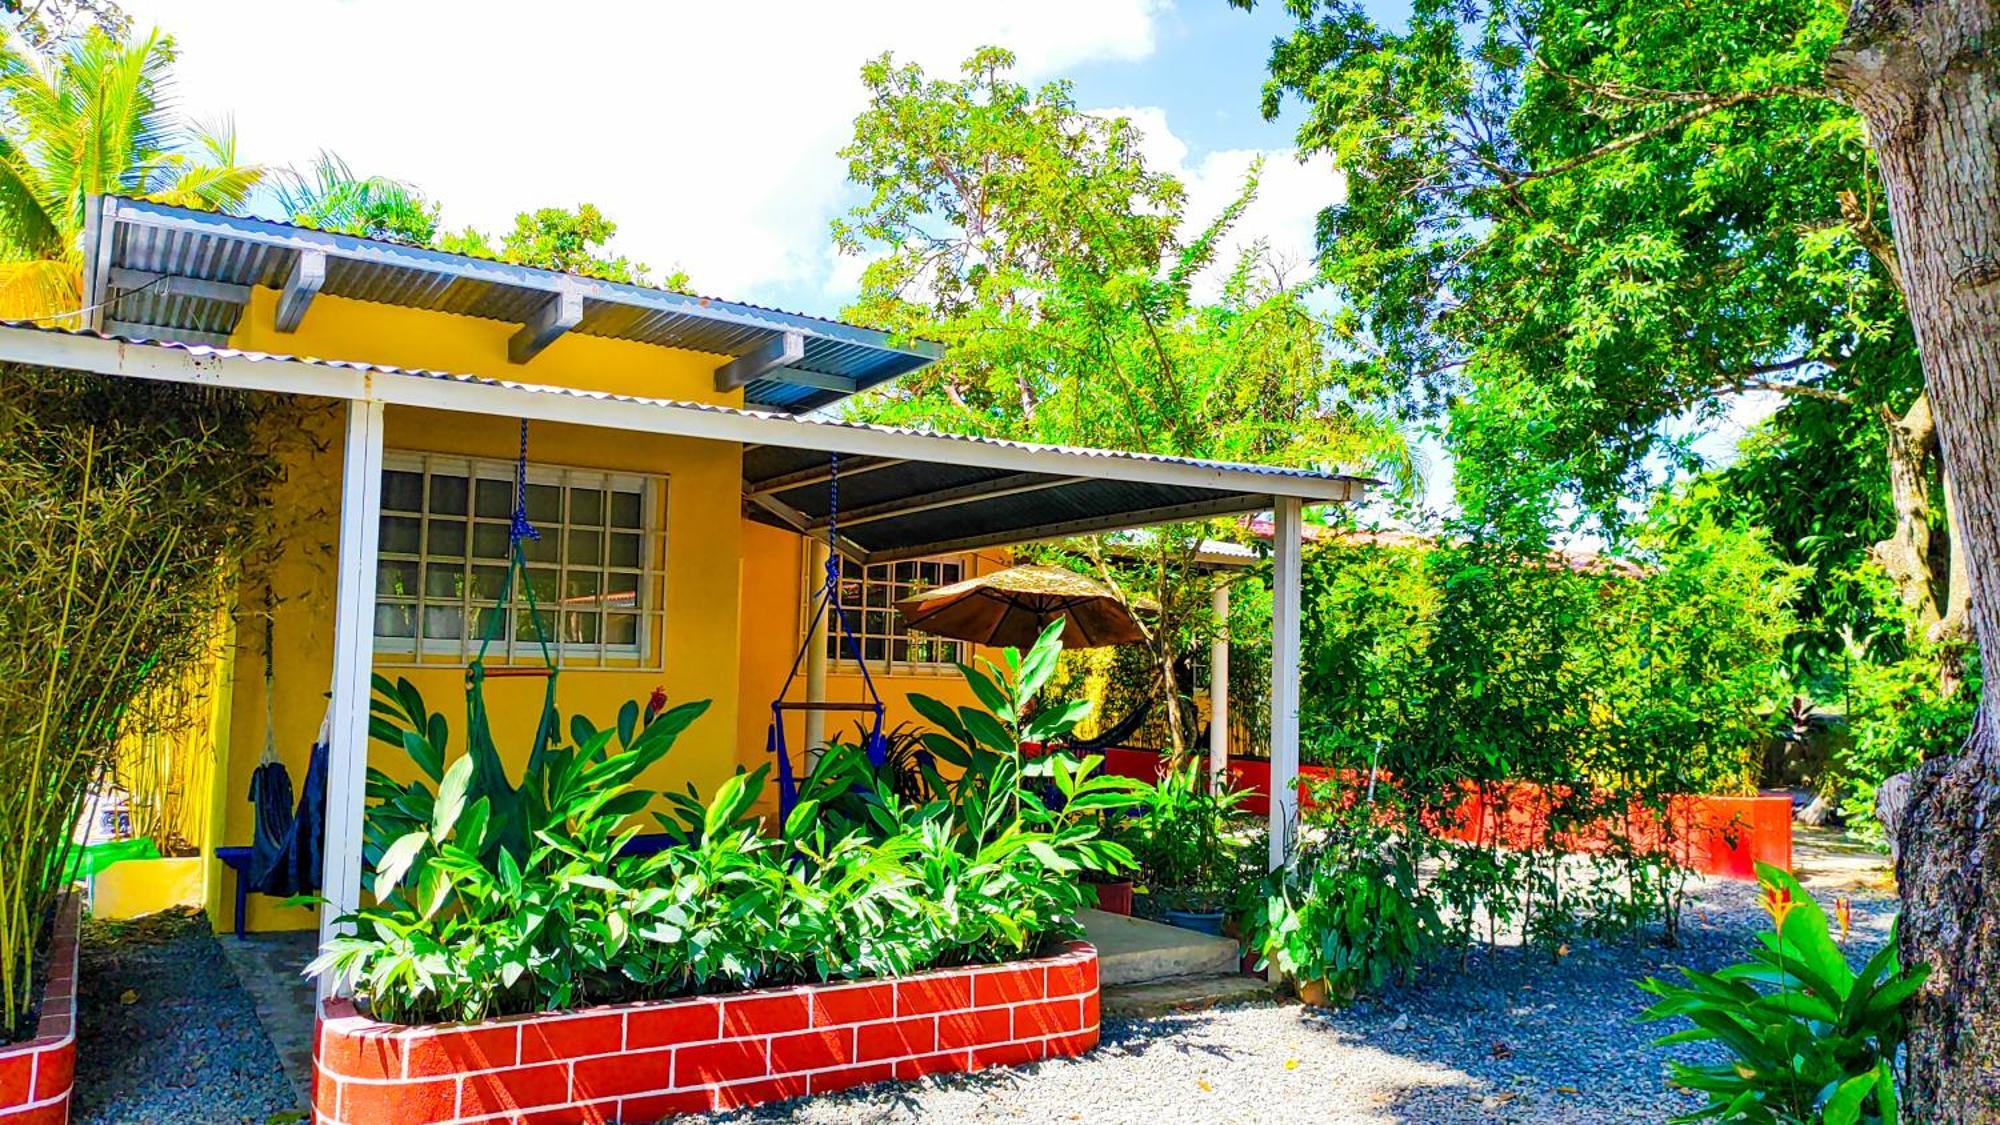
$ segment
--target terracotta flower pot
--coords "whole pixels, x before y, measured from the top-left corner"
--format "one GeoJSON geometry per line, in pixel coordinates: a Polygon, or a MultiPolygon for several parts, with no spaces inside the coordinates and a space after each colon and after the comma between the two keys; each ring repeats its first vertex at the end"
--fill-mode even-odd
{"type": "Polygon", "coordinates": [[[1331,992],[1327,981],[1323,977],[1315,980],[1296,982],[1297,993],[1302,1003],[1309,1007],[1328,1008],[1333,1006],[1331,992]]]}
{"type": "Polygon", "coordinates": [[[1129,916],[1132,912],[1134,885],[1129,879],[1112,882],[1094,882],[1089,884],[1096,896],[1096,908],[1106,913],[1129,916]]]}

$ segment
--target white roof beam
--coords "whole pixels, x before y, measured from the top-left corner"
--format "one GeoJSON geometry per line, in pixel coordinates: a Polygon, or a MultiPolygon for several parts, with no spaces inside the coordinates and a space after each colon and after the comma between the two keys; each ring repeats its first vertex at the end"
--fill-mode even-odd
{"type": "Polygon", "coordinates": [[[1047,541],[1170,523],[1196,522],[1216,517],[1265,510],[1273,504],[1271,495],[1233,494],[1225,497],[1157,508],[1120,512],[1097,517],[995,531],[956,539],[917,544],[869,552],[863,561],[870,563],[893,562],[1023,543],[1047,541]]]}
{"type": "Polygon", "coordinates": [[[805,344],[804,333],[787,331],[778,334],[744,354],[718,367],[715,372],[715,388],[719,393],[738,389],[781,368],[789,367],[803,359],[805,344]]]}
{"type": "MultiPolygon", "coordinates": [[[[776,476],[753,482],[746,482],[746,496],[752,498],[780,493],[827,482],[835,475],[831,463],[819,467],[776,476]]],[[[885,458],[874,460],[844,463],[839,466],[838,475],[844,479],[905,463],[903,459],[885,458]]],[[[745,445],[745,453],[749,452],[755,445],[745,445]]]]}
{"type": "MultiPolygon", "coordinates": [[[[1074,476],[1053,476],[1035,473],[1017,473],[992,480],[954,487],[853,509],[838,516],[840,527],[849,528],[965,504],[1042,491],[1081,483],[1089,478],[1074,476]]],[[[812,521],[812,530],[823,529],[832,521],[831,517],[821,517],[812,521]]]]}
{"type": "Polygon", "coordinates": [[[584,303],[582,293],[575,288],[566,286],[553,293],[528,322],[509,339],[509,361],[517,365],[527,363],[557,339],[579,325],[583,319],[584,303]]]}
{"type": "Polygon", "coordinates": [[[274,320],[276,330],[282,333],[291,333],[297,330],[314,298],[323,286],[326,275],[326,254],[316,248],[299,251],[280,294],[274,320]]]}

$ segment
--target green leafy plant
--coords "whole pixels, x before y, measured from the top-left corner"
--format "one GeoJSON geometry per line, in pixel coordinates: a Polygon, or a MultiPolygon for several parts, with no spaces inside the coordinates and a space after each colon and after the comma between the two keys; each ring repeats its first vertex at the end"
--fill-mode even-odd
{"type": "Polygon", "coordinates": [[[1302,848],[1293,864],[1268,875],[1263,885],[1262,914],[1249,917],[1244,945],[1260,957],[1260,965],[1275,965],[1306,991],[1321,985],[1330,1001],[1345,1001],[1362,992],[1377,990],[1393,980],[1407,983],[1438,946],[1445,928],[1433,903],[1420,884],[1415,844],[1391,831],[1373,815],[1373,805],[1360,804],[1331,817],[1320,816],[1325,832],[1302,848]]]}
{"type": "Polygon", "coordinates": [[[1685,1017],[1695,1027],[1662,1037],[1660,1045],[1713,1040],[1734,1056],[1724,1063],[1673,1064],[1674,1081],[1707,1096],[1706,1106],[1675,1121],[1719,1120],[1758,1123],[1894,1123],[1898,1117],[1896,1064],[1906,1030],[1902,1008],[1929,975],[1928,965],[1906,969],[1898,963],[1896,934],[1857,972],[1830,933],[1825,913],[1790,873],[1759,863],[1758,873],[1775,929],[1761,935],[1750,960],[1710,974],[1682,968],[1685,985],[1650,978],[1640,986],[1660,999],[1640,1017],[1649,1021],[1685,1017]]]}
{"type": "Polygon", "coordinates": [[[1238,885],[1244,842],[1232,829],[1231,818],[1248,795],[1247,791],[1226,789],[1219,793],[1211,789],[1205,763],[1194,759],[1166,769],[1153,785],[1143,790],[1142,813],[1130,832],[1131,846],[1138,863],[1149,910],[1221,911],[1230,900],[1238,885]]]}
{"type": "MultiPolygon", "coordinates": [[[[671,845],[645,857],[624,854],[654,796],[632,783],[707,706],[690,703],[644,723],[629,706],[608,731],[572,720],[573,744],[535,755],[517,787],[495,769],[483,775],[477,750],[444,763],[449,729],[407,684],[378,683],[378,736],[407,750],[436,787],[374,779],[370,868],[378,903],[342,919],[353,932],[329,942],[309,970],[354,987],[379,1018],[404,1022],[458,1019],[805,981],[876,976],[1035,954],[1076,932],[1074,917],[1086,902],[1080,874],[1130,868],[1131,852],[1100,835],[1099,819],[1138,800],[1136,783],[1100,774],[1101,757],[1026,759],[1017,737],[1074,723],[1069,708],[1023,717],[1060,640],[1052,631],[1026,657],[1009,652],[984,683],[1007,703],[1006,719],[971,707],[951,712],[966,732],[981,731],[981,768],[950,786],[955,792],[914,804],[854,746],[831,745],[802,784],[800,801],[774,836],[754,814],[768,770],[736,774],[705,801],[692,790],[670,797],[660,818],[671,845]],[[512,828],[496,810],[511,807],[512,828]]],[[[946,790],[933,765],[927,789],[946,790]]]]}

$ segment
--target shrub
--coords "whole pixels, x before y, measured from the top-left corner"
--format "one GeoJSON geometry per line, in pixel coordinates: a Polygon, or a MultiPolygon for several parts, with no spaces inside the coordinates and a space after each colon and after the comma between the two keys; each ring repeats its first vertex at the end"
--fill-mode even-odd
{"type": "Polygon", "coordinates": [[[1981,693],[1980,672],[1976,648],[1965,646],[1966,679],[1947,695],[1941,686],[1939,653],[1925,648],[1888,664],[1856,663],[1849,687],[1849,727],[1853,742],[1838,752],[1837,773],[1847,785],[1843,806],[1851,828],[1866,834],[1880,834],[1874,811],[1876,790],[1882,782],[1929,759],[1957,752],[1970,736],[1981,693]]]}
{"type": "Polygon", "coordinates": [[[1658,1045],[1715,1040],[1733,1057],[1717,1064],[1672,1064],[1676,1083],[1707,1095],[1705,1107],[1676,1121],[1725,1120],[1758,1123],[1824,1122],[1828,1125],[1897,1121],[1896,1064],[1906,1028],[1901,1005],[1919,990],[1930,969],[1925,965],[1906,971],[1898,964],[1896,933],[1857,973],[1830,933],[1824,912],[1789,873],[1760,863],[1758,873],[1775,927],[1763,935],[1750,960],[1711,974],[1681,968],[1685,985],[1650,978],[1640,986],[1661,999],[1640,1017],[1648,1021],[1684,1017],[1696,1026],[1661,1038],[1658,1045]]]}
{"type": "Polygon", "coordinates": [[[1128,833],[1149,910],[1220,911],[1230,902],[1238,886],[1244,844],[1232,831],[1231,816],[1249,794],[1240,790],[1211,791],[1205,760],[1194,759],[1166,767],[1154,785],[1141,791],[1140,815],[1128,833]]]}
{"type": "Polygon", "coordinates": [[[309,970],[354,988],[385,1021],[417,1022],[563,1009],[589,1003],[889,974],[1035,954],[1075,932],[1073,917],[1088,902],[1079,874],[1130,867],[1131,853],[1099,836],[1098,818],[1135,800],[1130,780],[1098,776],[1099,758],[1025,760],[1018,737],[1060,729],[1070,712],[1023,717],[1060,641],[1053,631],[1024,659],[1017,653],[976,676],[997,710],[958,709],[953,721],[976,745],[949,748],[975,767],[950,784],[927,768],[939,796],[915,805],[854,746],[832,746],[806,780],[800,801],[774,837],[752,815],[768,769],[731,777],[709,799],[677,794],[663,817],[672,844],[646,858],[622,854],[640,830],[627,822],[655,796],[632,783],[707,706],[690,703],[646,723],[631,706],[609,731],[572,721],[573,744],[535,757],[518,788],[492,772],[482,782],[474,753],[443,765],[448,731],[409,686],[378,682],[377,735],[409,750],[438,786],[371,783],[372,879],[378,903],[342,919],[354,931],[327,944],[309,970]],[[494,812],[512,802],[511,820],[494,812]]]}
{"type": "Polygon", "coordinates": [[[1420,886],[1413,844],[1374,822],[1370,805],[1333,822],[1323,838],[1302,847],[1293,865],[1270,874],[1264,885],[1264,913],[1252,916],[1245,934],[1245,946],[1260,957],[1259,967],[1274,965],[1302,986],[1322,981],[1331,1000],[1345,1001],[1362,992],[1378,990],[1392,980],[1407,983],[1437,947],[1443,928],[1435,907],[1420,886]]]}

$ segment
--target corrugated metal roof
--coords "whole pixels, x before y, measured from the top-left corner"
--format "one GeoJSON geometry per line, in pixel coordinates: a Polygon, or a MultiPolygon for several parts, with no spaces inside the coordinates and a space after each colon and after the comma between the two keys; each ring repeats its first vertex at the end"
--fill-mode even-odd
{"type": "Polygon", "coordinates": [[[320,292],[353,299],[521,324],[529,323],[560,287],[582,292],[583,319],[570,331],[737,358],[789,332],[803,336],[803,357],[745,385],[746,404],[794,414],[827,406],[855,390],[866,389],[928,364],[943,353],[936,345],[899,346],[875,330],[793,312],[503,263],[394,242],[324,232],[283,223],[210,213],[118,197],[104,200],[99,238],[109,238],[108,257],[86,246],[92,289],[88,304],[105,306],[118,326],[168,339],[183,337],[202,343],[219,343],[236,330],[245,306],[221,300],[191,299],[146,286],[120,287],[111,271],[122,270],[281,289],[295,264],[308,248],[326,253],[326,275],[320,292]],[[789,371],[817,377],[787,380],[789,371]]]}
{"type": "MultiPolygon", "coordinates": [[[[842,547],[864,558],[910,558],[957,550],[1251,512],[1267,505],[1272,491],[1323,499],[1354,498],[1372,481],[1309,470],[1040,444],[774,413],[684,401],[611,394],[351,360],[286,356],[218,346],[1,322],[0,329],[28,329],[40,334],[79,337],[132,347],[189,353],[194,358],[296,364],[370,374],[494,387],[545,395],[763,420],[742,438],[745,499],[756,517],[806,533],[819,534],[832,508],[829,448],[886,449],[892,452],[839,454],[842,547]],[[801,431],[820,428],[900,437],[898,442],[820,442],[796,437],[801,431]],[[969,457],[942,452],[960,444],[1057,457],[969,457]],[[1170,474],[1138,471],[1134,465],[1174,466],[1170,474]],[[1276,486],[1277,478],[1313,482],[1309,488],[1276,486]],[[1123,471],[1093,471],[1092,464],[1123,462],[1123,471]]],[[[8,347],[0,331],[0,360],[44,363],[28,349],[8,347]]],[[[121,349],[118,364],[94,369],[125,373],[127,356],[121,349]]]]}

